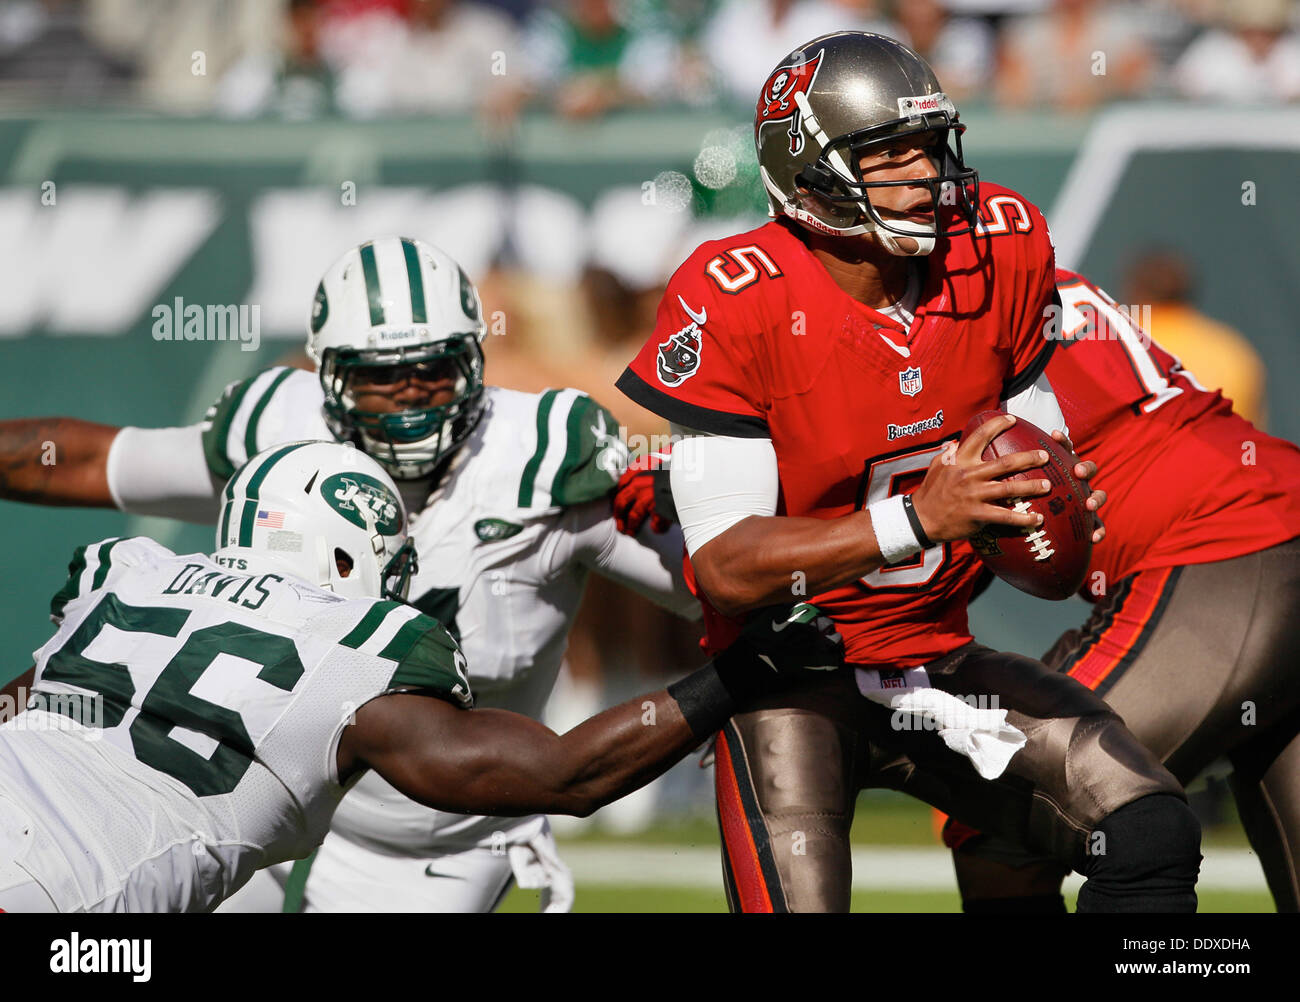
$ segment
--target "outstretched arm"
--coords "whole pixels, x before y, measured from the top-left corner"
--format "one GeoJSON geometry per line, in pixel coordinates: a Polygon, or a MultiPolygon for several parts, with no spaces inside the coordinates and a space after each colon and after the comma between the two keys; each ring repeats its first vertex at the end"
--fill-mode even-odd
{"type": "Polygon", "coordinates": [[[0,422],[0,499],[63,506],[114,507],[114,501],[108,485],[107,460],[110,448],[120,428],[65,417],[19,419],[0,422]]]}
{"type": "Polygon", "coordinates": [[[460,813],[514,816],[538,813],[562,813],[583,816],[651,781],[701,742],[668,692],[664,689],[609,709],[561,736],[526,716],[495,709],[464,711],[438,699],[414,694],[399,694],[376,699],[362,707],[340,746],[340,776],[345,748],[353,757],[353,766],[369,765],[402,793],[430,807],[460,813]]]}
{"type": "Polygon", "coordinates": [[[338,749],[339,776],[344,782],[367,765],[409,797],[434,808],[461,813],[499,815],[562,813],[584,816],[650,782],[722,726],[733,713],[755,695],[798,680],[805,671],[839,665],[843,646],[829,621],[807,605],[758,615],[739,641],[712,662],[668,688],[633,699],[593,717],[561,736],[532,719],[501,710],[462,710],[433,697],[416,694],[394,694],[374,699],[357,711],[355,723],[344,730],[338,749]]]}

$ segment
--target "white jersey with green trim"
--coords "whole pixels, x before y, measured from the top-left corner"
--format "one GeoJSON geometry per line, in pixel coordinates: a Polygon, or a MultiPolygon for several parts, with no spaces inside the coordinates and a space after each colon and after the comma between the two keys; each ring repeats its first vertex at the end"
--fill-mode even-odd
{"type": "Polygon", "coordinates": [[[149,539],[105,540],[77,550],[67,584],[51,602],[58,631],[37,653],[32,707],[0,728],[0,794],[32,818],[32,846],[17,863],[42,886],[61,911],[209,911],[266,865],[306,856],[322,841],[345,788],[338,783],[336,753],[340,734],[357,707],[388,692],[420,690],[466,707],[470,701],[463,656],[445,628],[407,605],[370,599],[345,599],[284,574],[217,564],[203,554],[177,555],[149,539]]]}
{"type": "MultiPolygon", "coordinates": [[[[409,591],[411,604],[445,624],[458,639],[469,662],[469,677],[479,704],[540,716],[560,670],[567,639],[591,571],[623,584],[686,617],[698,617],[699,607],[682,580],[680,531],[634,539],[616,531],[608,501],[628,457],[614,415],[576,388],[527,393],[487,385],[482,419],[449,463],[449,468],[431,492],[428,480],[399,482],[420,564],[409,591]]],[[[322,416],[324,396],[315,373],[276,367],[230,387],[207,415],[202,439],[211,474],[224,478],[250,455],[285,442],[330,435],[322,416]]],[[[389,853],[432,854],[482,842],[517,821],[433,812],[400,796],[378,776],[367,775],[340,808],[334,828],[341,834],[389,853]]]]}

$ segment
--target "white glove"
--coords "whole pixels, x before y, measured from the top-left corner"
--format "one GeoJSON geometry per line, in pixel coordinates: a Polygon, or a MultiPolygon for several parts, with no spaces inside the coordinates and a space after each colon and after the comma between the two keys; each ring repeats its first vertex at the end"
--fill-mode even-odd
{"type": "Polygon", "coordinates": [[[571,871],[561,858],[548,824],[541,832],[526,843],[511,845],[508,850],[510,863],[518,886],[525,889],[541,889],[540,911],[545,912],[563,913],[571,911],[575,894],[574,883],[571,871]]]}

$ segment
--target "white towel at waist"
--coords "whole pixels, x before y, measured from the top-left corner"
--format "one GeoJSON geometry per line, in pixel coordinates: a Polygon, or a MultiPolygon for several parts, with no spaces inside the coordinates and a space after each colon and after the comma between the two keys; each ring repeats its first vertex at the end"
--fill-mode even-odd
{"type": "Polygon", "coordinates": [[[996,696],[992,706],[981,705],[987,697],[980,697],[977,706],[933,687],[924,667],[902,670],[855,669],[857,685],[863,696],[894,710],[891,725],[901,730],[936,729],[948,748],[969,759],[984,779],[995,779],[1001,775],[1012,757],[1028,741],[1024,733],[1006,721],[1007,711],[996,706],[996,696]]]}

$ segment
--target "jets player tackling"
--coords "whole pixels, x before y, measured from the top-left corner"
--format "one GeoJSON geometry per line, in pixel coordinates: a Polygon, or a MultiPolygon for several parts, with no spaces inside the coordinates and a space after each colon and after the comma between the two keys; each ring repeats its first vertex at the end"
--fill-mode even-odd
{"type": "Polygon", "coordinates": [[[759,663],[744,645],[671,687],[600,714],[560,738],[526,716],[471,707],[464,656],[444,626],[395,599],[403,598],[413,566],[402,506],[392,481],[369,457],[333,443],[279,445],[253,458],[224,490],[216,554],[178,556],[147,538],[109,539],[77,550],[66,585],[51,602],[58,632],[38,651],[33,704],[0,728],[0,911],[209,911],[266,865],[307,855],[321,840],[345,791],[371,769],[407,796],[441,810],[518,814],[543,811],[583,814],[644,784],[692,748],[733,709],[737,699],[813,664],[830,665],[838,658],[838,638],[807,612],[778,633],[797,637],[759,663]]]}
{"type": "MultiPolygon", "coordinates": [[[[113,428],[65,419],[0,422],[0,497],[45,503],[102,506],[200,521],[214,520],[220,486],[248,457],[275,444],[308,439],[352,442],[377,459],[396,480],[412,517],[411,536],[421,560],[410,594],[415,607],[445,623],[465,650],[480,703],[539,716],[557,676],[567,636],[591,570],[628,586],[686,616],[698,614],[680,579],[681,536],[633,540],[616,532],[607,499],[627,458],[614,417],[592,399],[570,388],[529,395],[483,384],[483,316],[477,293],[455,260],[419,240],[386,237],[351,249],[326,272],[316,291],[309,323],[308,352],[319,365],[319,375],[277,366],[229,387],[202,425],[163,429],[113,428]],[[61,462],[43,467],[33,443],[57,441],[61,462]]],[[[309,909],[482,911],[492,908],[510,885],[510,847],[544,863],[557,857],[544,817],[509,820],[444,814],[410,802],[375,774],[363,780],[340,809],[334,832],[313,861],[304,901],[309,909]]],[[[553,865],[556,907],[564,907],[566,873],[553,865]]]]}

